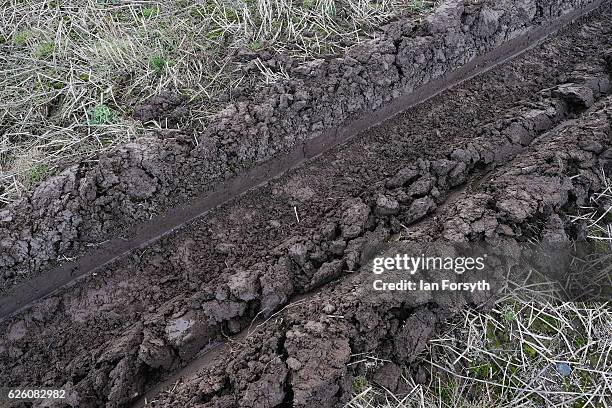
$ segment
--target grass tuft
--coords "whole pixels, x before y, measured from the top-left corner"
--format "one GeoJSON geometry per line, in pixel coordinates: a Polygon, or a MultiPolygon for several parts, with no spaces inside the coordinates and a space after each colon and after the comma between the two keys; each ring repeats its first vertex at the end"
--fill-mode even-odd
{"type": "Polygon", "coordinates": [[[44,164],[35,164],[30,170],[27,175],[27,182],[31,185],[38,185],[42,181],[50,174],[50,170],[48,166],[44,164]]]}
{"type": "Polygon", "coordinates": [[[149,60],[149,65],[153,71],[156,75],[162,75],[165,71],[169,64],[165,57],[164,56],[160,54],[156,54],[156,55],[151,56],[149,60]]]}
{"type": "Polygon", "coordinates": [[[358,376],[353,379],[352,386],[353,392],[356,394],[360,394],[367,390],[367,389],[369,385],[367,379],[363,376],[358,376]]]}
{"type": "Polygon", "coordinates": [[[53,54],[55,50],[55,43],[46,41],[39,44],[36,50],[36,56],[40,59],[46,59],[50,58],[53,54]]]}
{"type": "Polygon", "coordinates": [[[159,13],[159,8],[156,6],[150,6],[143,8],[142,13],[143,18],[148,19],[149,19],[155,16],[159,13]]]}
{"type": "Polygon", "coordinates": [[[31,32],[29,30],[25,30],[23,31],[17,32],[14,37],[14,41],[17,46],[21,46],[21,47],[26,45],[28,41],[31,36],[31,32]]]}
{"type": "Polygon", "coordinates": [[[89,112],[89,125],[110,125],[114,123],[116,119],[116,113],[108,106],[103,104],[99,104],[92,108],[89,112]]]}

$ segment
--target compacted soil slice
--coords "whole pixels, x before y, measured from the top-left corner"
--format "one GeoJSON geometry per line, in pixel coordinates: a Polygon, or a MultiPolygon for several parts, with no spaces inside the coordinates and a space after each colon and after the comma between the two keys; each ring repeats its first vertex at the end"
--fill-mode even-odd
{"type": "Polygon", "coordinates": [[[346,359],[353,353],[381,349],[393,351],[381,338],[398,335],[401,360],[413,357],[433,326],[427,322],[418,340],[412,339],[412,330],[401,332],[407,321],[436,321],[450,314],[448,309],[429,304],[404,305],[390,298],[365,314],[350,291],[360,286],[359,275],[344,276],[360,269],[367,248],[399,235],[414,241],[469,240],[524,237],[524,225],[538,218],[556,234],[564,232],[561,220],[553,215],[584,202],[589,192],[599,188],[598,170],[611,158],[608,108],[611,22],[605,16],[609,7],[605,11],[569,28],[523,56],[408,111],[343,146],[219,208],[190,225],[139,252],[65,288],[2,322],[0,344],[0,382],[12,386],[41,385],[67,388],[70,406],[129,406],[147,390],[176,372],[213,346],[249,327],[255,317],[271,315],[299,295],[311,305],[309,294],[323,286],[314,304],[289,313],[283,321],[272,320],[227,358],[212,362],[199,387],[191,380],[172,398],[221,406],[330,406],[346,397],[346,359]],[[330,304],[327,314],[352,315],[325,325],[319,321],[320,306],[330,304]],[[313,350],[312,363],[305,362],[307,350],[313,350]],[[395,317],[388,326],[384,316],[390,313],[395,317]],[[227,369],[230,376],[218,374],[220,369],[227,369]]]}

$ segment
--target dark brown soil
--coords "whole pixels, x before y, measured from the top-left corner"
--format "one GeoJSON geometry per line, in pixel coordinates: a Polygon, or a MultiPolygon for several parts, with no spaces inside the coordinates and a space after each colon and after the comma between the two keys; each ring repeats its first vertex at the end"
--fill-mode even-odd
{"type": "MultiPolygon", "coordinates": [[[[166,386],[163,394],[152,400],[151,406],[246,407],[334,407],[351,396],[354,377],[363,373],[351,367],[351,363],[367,354],[391,362],[381,368],[372,379],[392,392],[399,392],[400,365],[413,363],[437,328],[462,307],[480,307],[490,299],[485,294],[437,296],[422,293],[403,296],[392,293],[374,293],[369,290],[371,269],[365,264],[362,269],[310,296],[295,301],[270,319],[247,330],[246,335],[227,343],[222,352],[217,350],[213,362],[208,357],[197,373],[191,366],[179,386],[166,386]]],[[[438,208],[436,215],[408,228],[406,242],[473,239],[475,234],[485,236],[484,241],[503,250],[530,238],[548,242],[561,242],[576,238],[561,216],[584,202],[589,190],[599,185],[598,168],[610,165],[610,131],[612,123],[611,97],[606,97],[577,119],[570,120],[535,139],[525,151],[475,181],[438,208]]],[[[390,223],[378,221],[375,231],[365,233],[353,258],[363,258],[370,243],[389,239],[393,231],[390,223]]],[[[346,253],[343,262],[350,267],[351,254],[346,253]]],[[[504,266],[497,277],[506,272],[504,266]]],[[[417,374],[418,365],[411,368],[417,374]]]]}
{"type": "MultiPolygon", "coordinates": [[[[268,159],[281,152],[302,146],[307,150],[309,141],[325,133],[333,135],[343,133],[342,124],[372,110],[377,110],[373,120],[383,119],[396,100],[395,109],[401,108],[402,97],[427,84],[436,83],[446,74],[525,34],[535,35],[538,30],[546,31],[556,18],[598,4],[603,0],[489,0],[478,2],[449,0],[439,7],[434,14],[422,22],[400,20],[384,28],[380,38],[354,48],[345,57],[288,66],[290,79],[252,93],[252,97],[229,106],[215,118],[204,132],[195,134],[173,131],[162,131],[122,147],[95,162],[80,163],[45,182],[29,196],[0,212],[0,291],[4,292],[15,285],[58,265],[92,247],[119,236],[132,237],[134,226],[187,201],[204,194],[219,182],[268,159]]],[[[178,121],[185,107],[184,100],[170,94],[154,97],[150,104],[137,109],[137,115],[144,121],[154,118],[171,123],[178,121]]],[[[557,63],[551,58],[553,73],[557,63]]],[[[121,240],[112,244],[120,247],[121,240]]]]}
{"type": "Polygon", "coordinates": [[[368,296],[362,268],[371,249],[393,237],[415,242],[456,241],[518,242],[534,238],[578,238],[559,216],[583,204],[590,193],[600,188],[601,167],[610,169],[612,157],[609,53],[612,43],[609,5],[599,13],[571,27],[517,59],[448,91],[294,170],[230,202],[146,248],[64,288],[0,324],[0,383],[10,386],[62,387],[69,391],[71,407],[123,407],[134,403],[145,391],[200,358],[208,362],[172,393],[161,397],[155,406],[256,407],[331,407],[347,398],[353,373],[347,366],[352,354],[373,351],[398,363],[411,362],[437,326],[461,306],[482,304],[483,298],[461,298],[444,301],[368,296]],[[217,357],[202,357],[211,347],[224,343],[217,357]],[[245,333],[254,319],[271,317],[269,321],[245,333]],[[272,314],[298,297],[301,301],[277,315],[272,314]],[[235,342],[226,337],[243,333],[235,342]]]}

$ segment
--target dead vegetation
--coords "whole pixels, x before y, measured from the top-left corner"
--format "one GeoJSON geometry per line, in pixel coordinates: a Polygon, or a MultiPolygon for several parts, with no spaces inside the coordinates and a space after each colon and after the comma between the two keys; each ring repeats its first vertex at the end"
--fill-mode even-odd
{"type": "MultiPolygon", "coordinates": [[[[523,280],[509,280],[504,292],[490,312],[485,313],[474,310],[465,310],[454,322],[446,324],[443,332],[429,342],[428,350],[422,355],[419,364],[427,369],[428,383],[417,383],[409,373],[402,374],[403,388],[409,391],[399,395],[368,383],[364,377],[358,377],[360,383],[354,384],[355,396],[346,406],[352,408],[460,408],[509,407],[608,407],[612,399],[612,308],[609,302],[609,291],[612,286],[612,183],[603,176],[605,186],[602,191],[592,196],[590,204],[580,209],[580,214],[569,217],[572,222],[579,222],[586,227],[588,241],[594,244],[591,257],[579,260],[585,267],[581,269],[582,276],[570,275],[564,285],[543,280],[537,284],[528,284],[523,280]],[[572,292],[575,298],[568,302],[567,293],[572,292]]],[[[374,369],[381,364],[374,357],[363,361],[374,369]]]]}
{"type": "Polygon", "coordinates": [[[399,395],[372,385],[360,385],[359,392],[347,406],[353,408],[451,407],[455,408],[498,407],[541,407],[545,406],[574,407],[606,407],[612,395],[612,311],[608,303],[585,303],[561,302],[546,288],[517,288],[497,303],[492,312],[486,314],[467,310],[456,323],[447,325],[447,330],[431,341],[428,352],[422,357],[422,364],[428,368],[429,383],[417,384],[411,376],[405,374],[401,380],[408,392],[399,395]],[[548,293],[538,300],[532,298],[533,292],[548,293]]]}
{"type": "Polygon", "coordinates": [[[402,12],[421,13],[431,8],[433,2],[422,0],[399,1],[395,0],[198,0],[146,1],[84,0],[2,0],[0,4],[0,206],[12,202],[50,175],[83,158],[94,158],[102,151],[133,140],[145,133],[148,127],[160,127],[164,124],[143,124],[132,119],[132,108],[150,97],[166,90],[178,91],[192,102],[188,122],[202,125],[236,94],[256,84],[270,83],[287,74],[256,57],[263,51],[276,55],[284,54],[301,61],[318,56],[338,54],[350,46],[370,37],[380,25],[402,12]],[[249,53],[256,70],[244,70],[244,59],[235,57],[249,53]]]}

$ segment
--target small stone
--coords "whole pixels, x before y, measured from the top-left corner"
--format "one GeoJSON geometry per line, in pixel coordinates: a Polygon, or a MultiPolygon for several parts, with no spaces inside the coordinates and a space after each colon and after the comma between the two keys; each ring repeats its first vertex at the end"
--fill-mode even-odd
{"type": "Polygon", "coordinates": [[[337,234],[336,232],[337,230],[337,225],[334,223],[327,223],[329,224],[324,224],[320,229],[319,231],[321,235],[322,238],[327,240],[331,240],[335,238],[337,234]]]}
{"type": "Polygon", "coordinates": [[[365,225],[370,215],[370,208],[364,202],[359,199],[351,199],[344,203],[345,210],[342,217],[341,228],[343,238],[349,239],[357,237],[364,231],[365,225]]]}
{"type": "Polygon", "coordinates": [[[454,150],[451,154],[451,159],[462,162],[467,163],[473,160],[473,154],[467,149],[466,149],[459,148],[454,150]]]}
{"type": "Polygon", "coordinates": [[[497,232],[502,235],[510,236],[514,236],[515,234],[513,230],[510,226],[504,224],[500,224],[497,228],[497,232]]]}
{"type": "Polygon", "coordinates": [[[445,159],[439,159],[441,160],[434,161],[431,165],[433,173],[438,176],[443,176],[447,174],[455,167],[456,163],[456,162],[445,159]]]}
{"type": "Polygon", "coordinates": [[[322,322],[312,321],[308,321],[304,326],[305,329],[310,332],[315,334],[319,333],[323,333],[325,331],[325,327],[322,322]]]}
{"type": "Polygon", "coordinates": [[[228,330],[233,334],[237,334],[241,330],[241,326],[239,321],[234,319],[230,319],[227,325],[228,330]]]}
{"type": "Polygon", "coordinates": [[[229,297],[228,289],[224,286],[222,286],[218,288],[215,293],[215,299],[219,301],[224,301],[228,299],[229,297]]]}
{"type": "Polygon", "coordinates": [[[238,271],[229,277],[227,284],[232,295],[238,299],[245,301],[250,301],[256,299],[260,290],[258,274],[247,271],[238,271]]]}
{"type": "Polygon", "coordinates": [[[455,187],[465,182],[467,178],[467,165],[463,162],[461,162],[451,170],[448,176],[448,182],[451,187],[455,187]]]}
{"type": "Polygon", "coordinates": [[[373,377],[374,382],[380,386],[392,392],[396,390],[401,376],[401,368],[397,365],[393,363],[387,363],[377,370],[373,377]]]}
{"type": "Polygon", "coordinates": [[[572,370],[570,366],[568,364],[564,363],[557,363],[556,365],[556,369],[559,374],[565,377],[569,376],[572,372],[572,370]]]}
{"type": "Polygon", "coordinates": [[[5,211],[0,211],[0,223],[8,223],[12,221],[13,219],[13,218],[8,210],[3,210],[5,211]]]}
{"type": "Polygon", "coordinates": [[[409,188],[407,192],[408,195],[413,197],[417,196],[423,196],[429,193],[437,181],[434,177],[430,176],[424,176],[412,184],[409,188]]]}
{"type": "Polygon", "coordinates": [[[429,375],[427,370],[421,366],[419,366],[415,373],[414,377],[415,383],[423,385],[427,384],[429,375]]]}
{"type": "Polygon", "coordinates": [[[331,281],[335,279],[341,275],[343,268],[345,264],[344,260],[338,260],[329,262],[322,265],[315,273],[312,278],[310,283],[309,288],[314,288],[331,281]]]}
{"type": "Polygon", "coordinates": [[[310,260],[316,263],[320,264],[326,262],[329,258],[328,254],[324,251],[323,251],[318,248],[316,250],[309,254],[309,256],[310,260]]]}
{"type": "Polygon", "coordinates": [[[302,366],[302,364],[300,361],[293,357],[289,357],[286,362],[288,367],[292,370],[295,371],[299,370],[302,366]]]}
{"type": "Polygon", "coordinates": [[[582,150],[598,154],[602,151],[603,151],[603,147],[599,142],[591,140],[583,140],[579,142],[579,145],[582,150]]]}
{"type": "Polygon", "coordinates": [[[400,206],[398,202],[394,199],[388,196],[382,194],[378,196],[376,203],[376,212],[380,215],[394,215],[399,212],[400,206]]]}
{"type": "Polygon", "coordinates": [[[328,304],[326,304],[323,310],[326,314],[330,314],[334,313],[336,309],[334,305],[328,304]]]}

